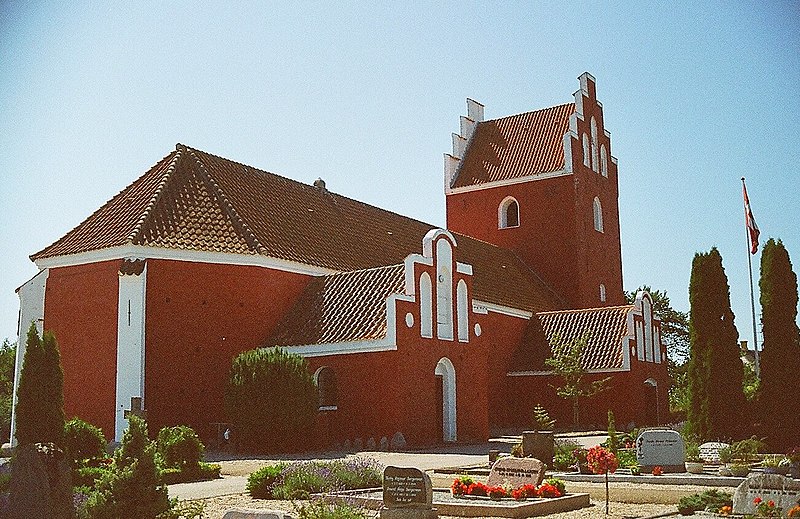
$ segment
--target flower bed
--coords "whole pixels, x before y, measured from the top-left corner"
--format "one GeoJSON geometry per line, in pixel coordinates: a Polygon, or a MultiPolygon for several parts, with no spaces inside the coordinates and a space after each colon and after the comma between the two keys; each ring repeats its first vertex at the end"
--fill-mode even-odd
{"type": "Polygon", "coordinates": [[[558,479],[548,479],[538,487],[529,483],[514,489],[509,486],[489,486],[481,482],[474,481],[470,476],[462,476],[454,480],[451,486],[452,496],[459,497],[467,496],[478,497],[488,497],[494,500],[509,498],[519,501],[531,498],[555,498],[565,496],[565,486],[563,481],[558,479]]]}

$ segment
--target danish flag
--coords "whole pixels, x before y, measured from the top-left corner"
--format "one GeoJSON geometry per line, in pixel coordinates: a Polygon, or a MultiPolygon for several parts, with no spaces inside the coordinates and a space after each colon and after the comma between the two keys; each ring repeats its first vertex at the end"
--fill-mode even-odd
{"type": "Polygon", "coordinates": [[[758,247],[758,240],[760,232],[757,226],[752,213],[746,188],[744,182],[744,178],[742,178],[743,186],[743,192],[745,215],[745,221],[750,240],[750,250],[751,254],[756,254],[758,247]]]}

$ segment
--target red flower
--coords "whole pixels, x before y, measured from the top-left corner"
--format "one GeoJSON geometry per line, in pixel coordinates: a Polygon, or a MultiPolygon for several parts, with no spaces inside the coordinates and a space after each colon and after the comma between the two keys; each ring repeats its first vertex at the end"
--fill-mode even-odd
{"type": "Polygon", "coordinates": [[[660,466],[655,466],[652,470],[652,475],[657,476],[661,476],[663,473],[663,468],[660,466]]]}
{"type": "Polygon", "coordinates": [[[759,496],[757,496],[753,501],[754,504],[760,504],[762,502],[762,498],[759,496]]]}
{"type": "Polygon", "coordinates": [[[539,488],[537,493],[539,497],[546,498],[550,498],[561,497],[562,493],[557,487],[549,483],[543,483],[539,488]]]}
{"type": "Polygon", "coordinates": [[[775,506],[775,502],[773,500],[769,500],[767,504],[770,508],[774,508],[775,506]]]}
{"type": "Polygon", "coordinates": [[[600,446],[596,446],[589,449],[587,456],[587,463],[592,472],[596,474],[614,473],[617,469],[619,465],[617,458],[612,452],[600,446]]]}

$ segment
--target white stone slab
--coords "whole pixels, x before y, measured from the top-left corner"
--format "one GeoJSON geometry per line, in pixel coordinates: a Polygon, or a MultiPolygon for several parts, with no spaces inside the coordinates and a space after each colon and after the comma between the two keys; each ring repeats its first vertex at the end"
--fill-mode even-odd
{"type": "Polygon", "coordinates": [[[636,451],[637,461],[644,471],[649,471],[656,466],[661,466],[664,472],[685,472],[685,445],[679,433],[671,429],[654,428],[643,430],[636,439],[636,451]]]}

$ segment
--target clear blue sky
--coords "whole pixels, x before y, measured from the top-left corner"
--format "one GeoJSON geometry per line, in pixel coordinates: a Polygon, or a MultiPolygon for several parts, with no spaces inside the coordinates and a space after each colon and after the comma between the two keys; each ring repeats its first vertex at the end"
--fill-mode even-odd
{"type": "Polygon", "coordinates": [[[28,256],[56,240],[172,150],[177,141],[307,183],[322,176],[332,191],[440,226],[444,225],[443,164],[468,96],[483,102],[489,119],[571,101],[580,73],[590,71],[597,79],[607,129],[612,132],[612,152],[619,160],[624,286],[629,291],[644,283],[668,292],[676,308],[688,310],[687,289],[693,255],[717,245],[724,259],[740,338],[752,340],[740,176],[747,177],[752,206],[763,237],[781,237],[800,270],[800,4],[796,2],[660,2],[646,7],[640,2],[511,2],[461,3],[429,2],[293,2],[145,3],[3,1],[0,5],[0,194],[3,212],[0,228],[0,338],[16,336],[18,301],[14,290],[37,272],[28,256]]]}

